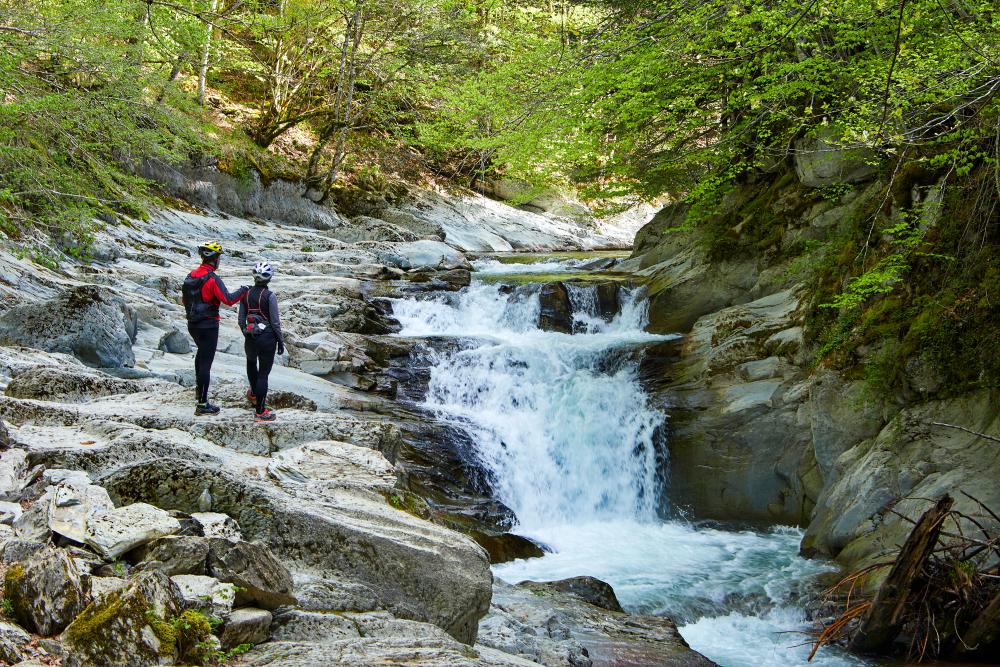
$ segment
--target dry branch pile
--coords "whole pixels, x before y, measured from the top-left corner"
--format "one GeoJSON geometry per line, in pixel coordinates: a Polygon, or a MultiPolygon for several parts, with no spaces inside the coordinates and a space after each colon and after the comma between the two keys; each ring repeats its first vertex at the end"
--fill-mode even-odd
{"type": "Polygon", "coordinates": [[[1000,516],[982,503],[963,492],[978,507],[977,511],[967,514],[953,509],[953,500],[948,494],[940,499],[915,522],[899,515],[915,525],[894,560],[877,563],[845,577],[822,595],[824,603],[835,602],[842,611],[817,634],[810,658],[824,645],[841,644],[858,653],[901,654],[914,661],[943,657],[955,660],[996,660],[1000,653],[1000,516]],[[888,569],[888,574],[871,599],[857,593],[865,579],[888,569]]]}

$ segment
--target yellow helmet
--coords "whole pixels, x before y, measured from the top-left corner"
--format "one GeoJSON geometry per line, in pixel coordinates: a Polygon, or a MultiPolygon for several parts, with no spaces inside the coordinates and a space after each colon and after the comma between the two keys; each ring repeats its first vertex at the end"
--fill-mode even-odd
{"type": "Polygon", "coordinates": [[[223,254],[223,247],[218,241],[209,241],[200,245],[198,249],[199,255],[204,259],[211,259],[223,254]]]}

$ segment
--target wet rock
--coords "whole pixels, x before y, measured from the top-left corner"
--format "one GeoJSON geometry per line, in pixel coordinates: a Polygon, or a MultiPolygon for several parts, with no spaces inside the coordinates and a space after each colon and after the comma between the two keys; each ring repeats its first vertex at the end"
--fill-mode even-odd
{"type": "Polygon", "coordinates": [[[499,564],[518,559],[539,557],[544,556],[545,550],[535,542],[527,538],[511,533],[496,534],[491,532],[473,530],[469,532],[470,536],[481,546],[486,550],[492,564],[499,564]]]}
{"type": "Polygon", "coordinates": [[[132,667],[172,664],[177,659],[175,637],[166,621],[183,612],[183,599],[176,585],[162,572],[150,572],[142,574],[123,588],[109,593],[96,600],[74,619],[63,634],[64,651],[63,660],[64,667],[89,667],[93,665],[128,665],[132,667]]]}
{"type": "Polygon", "coordinates": [[[156,569],[170,576],[189,574],[196,575],[206,575],[209,547],[209,539],[195,536],[171,536],[154,540],[136,549],[128,554],[130,559],[145,570],[156,569]]]}
{"type": "Polygon", "coordinates": [[[572,594],[590,604],[615,612],[624,613],[612,586],[605,582],[596,578],[587,576],[580,576],[567,579],[539,584],[532,583],[527,586],[534,589],[550,589],[572,594]]]}
{"type": "Polygon", "coordinates": [[[107,559],[114,559],[136,547],[158,538],[174,534],[180,531],[180,523],[166,512],[146,503],[135,503],[124,507],[100,512],[91,516],[87,522],[87,533],[84,541],[107,559]]]}
{"type": "Polygon", "coordinates": [[[100,367],[115,367],[132,366],[135,362],[132,345],[136,338],[137,318],[135,311],[119,296],[107,289],[93,285],[84,285],[68,289],[50,300],[16,306],[0,315],[0,343],[10,345],[22,345],[47,351],[71,353],[88,365],[100,367]]]}
{"type": "Polygon", "coordinates": [[[234,610],[229,614],[221,633],[220,638],[223,650],[229,650],[241,644],[249,644],[256,645],[265,642],[269,638],[272,615],[269,611],[261,609],[248,607],[234,610]]]}
{"type": "Polygon", "coordinates": [[[238,541],[243,540],[238,525],[234,519],[225,514],[210,512],[197,512],[191,514],[191,518],[195,521],[199,528],[202,536],[209,538],[223,538],[238,541]]]}
{"type": "Polygon", "coordinates": [[[214,538],[210,540],[207,572],[217,580],[237,585],[237,605],[257,604],[266,609],[273,609],[283,605],[295,604],[295,598],[292,594],[294,588],[290,572],[267,548],[260,545],[246,542],[232,542],[226,539],[214,538]]]}
{"type": "Polygon", "coordinates": [[[14,664],[30,658],[30,652],[26,649],[32,637],[21,628],[11,623],[0,621],[0,663],[7,664],[14,664]]]}
{"type": "Polygon", "coordinates": [[[606,282],[595,285],[597,309],[599,316],[606,321],[611,321],[617,316],[621,308],[620,300],[619,287],[617,283],[606,282]]]}
{"type": "Polygon", "coordinates": [[[562,282],[551,282],[543,285],[539,293],[540,310],[538,327],[543,330],[567,333],[572,333],[573,325],[573,311],[567,288],[562,282]]]}
{"type": "Polygon", "coordinates": [[[229,583],[223,583],[213,577],[198,575],[185,574],[171,577],[171,581],[176,584],[184,600],[186,607],[197,609],[203,613],[223,619],[228,618],[233,608],[236,596],[236,585],[229,583]]]}
{"type": "Polygon", "coordinates": [[[73,560],[63,550],[50,548],[39,552],[24,561],[15,563],[8,568],[4,580],[6,597],[10,600],[14,617],[26,628],[39,634],[47,636],[59,633],[82,611],[89,601],[90,593],[73,560]]]}
{"type": "Polygon", "coordinates": [[[173,354],[187,354],[192,351],[191,342],[188,335],[176,329],[174,329],[165,333],[161,338],[157,347],[161,351],[173,354]]]}

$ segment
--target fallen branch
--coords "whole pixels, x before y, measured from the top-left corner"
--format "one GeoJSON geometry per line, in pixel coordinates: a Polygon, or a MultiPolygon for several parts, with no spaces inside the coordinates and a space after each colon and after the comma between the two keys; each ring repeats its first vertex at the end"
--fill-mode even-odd
{"type": "Polygon", "coordinates": [[[930,422],[931,424],[936,426],[950,428],[966,432],[979,437],[996,442],[1000,443],[1000,437],[988,435],[962,426],[939,422],[930,422]]]}

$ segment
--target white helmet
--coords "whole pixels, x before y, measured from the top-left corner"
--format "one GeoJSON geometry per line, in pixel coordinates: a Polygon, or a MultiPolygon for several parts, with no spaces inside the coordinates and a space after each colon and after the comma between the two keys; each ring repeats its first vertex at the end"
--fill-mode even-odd
{"type": "Polygon", "coordinates": [[[275,271],[271,264],[265,261],[261,261],[256,264],[252,272],[253,277],[257,280],[264,281],[269,281],[273,276],[275,271]]]}

